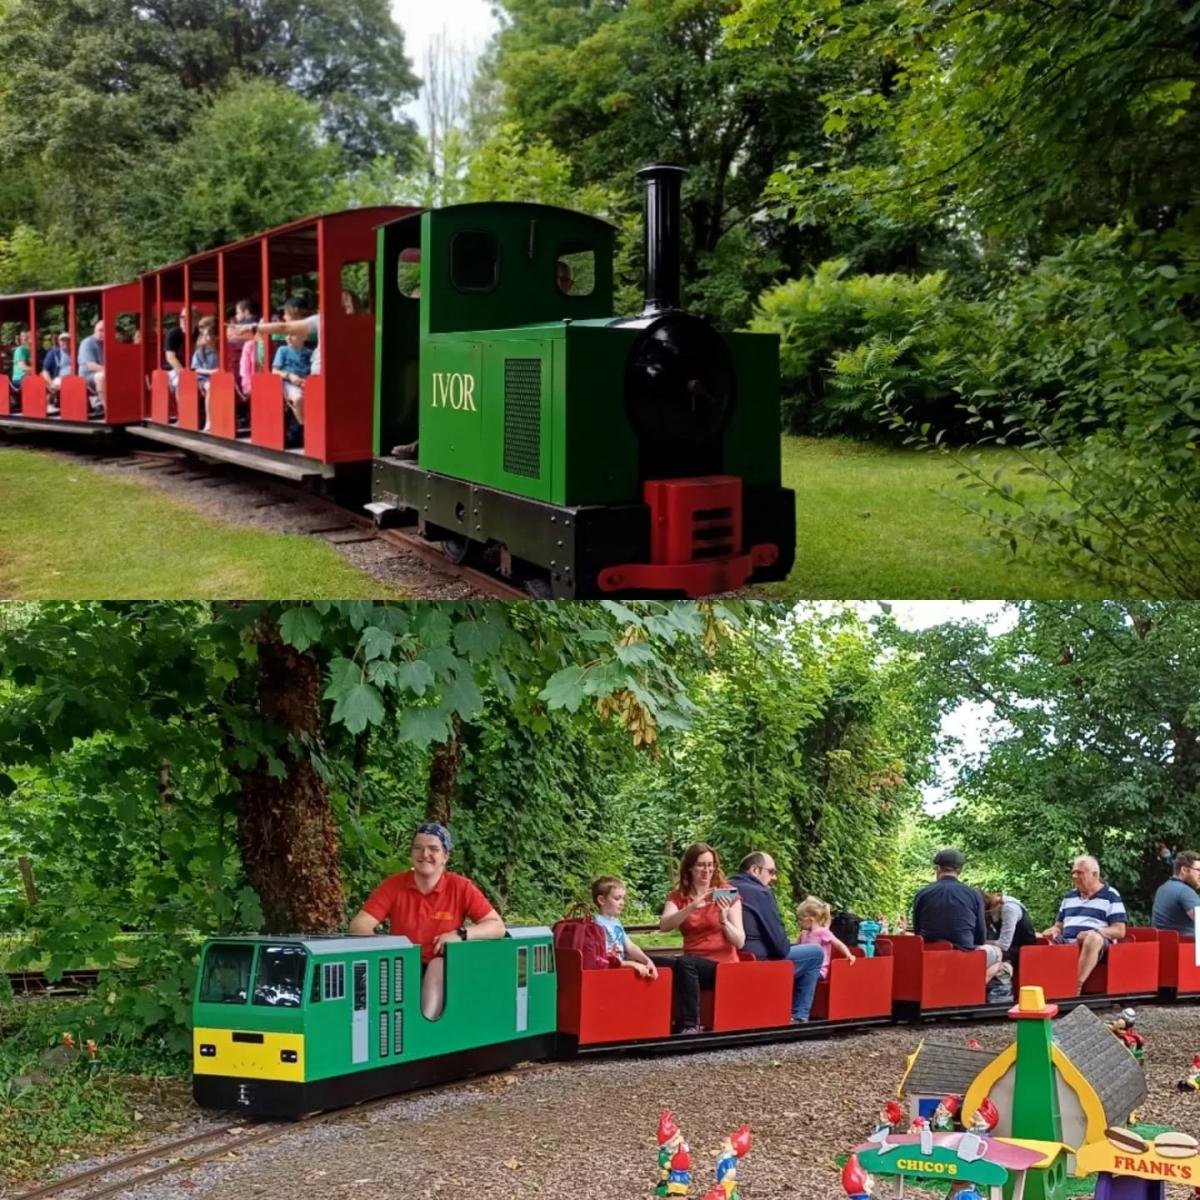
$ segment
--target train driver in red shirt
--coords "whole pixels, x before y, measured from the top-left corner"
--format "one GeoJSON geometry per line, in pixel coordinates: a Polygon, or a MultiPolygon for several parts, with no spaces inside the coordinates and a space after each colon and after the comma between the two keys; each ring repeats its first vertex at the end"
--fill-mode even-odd
{"type": "Polygon", "coordinates": [[[389,921],[391,934],[405,936],[422,948],[422,1011],[427,1020],[437,1019],[443,1011],[445,998],[445,946],[450,942],[498,939],[506,935],[504,922],[483,893],[470,879],[446,870],[452,847],[451,832],[439,823],[421,823],[413,837],[411,852],[412,870],[390,875],[371,895],[349,925],[350,935],[371,936],[382,922],[389,921]]]}

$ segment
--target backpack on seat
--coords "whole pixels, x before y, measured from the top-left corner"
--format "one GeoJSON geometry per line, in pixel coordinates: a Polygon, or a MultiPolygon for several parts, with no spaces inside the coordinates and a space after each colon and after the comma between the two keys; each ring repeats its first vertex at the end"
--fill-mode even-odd
{"type": "Polygon", "coordinates": [[[569,909],[565,916],[553,926],[553,940],[557,949],[570,949],[581,953],[583,970],[604,969],[620,964],[608,954],[605,932],[593,919],[586,905],[578,904],[569,909]]]}
{"type": "Polygon", "coordinates": [[[838,911],[833,914],[830,926],[831,933],[849,947],[856,947],[859,942],[859,928],[861,919],[853,913],[848,911],[838,911]]]}

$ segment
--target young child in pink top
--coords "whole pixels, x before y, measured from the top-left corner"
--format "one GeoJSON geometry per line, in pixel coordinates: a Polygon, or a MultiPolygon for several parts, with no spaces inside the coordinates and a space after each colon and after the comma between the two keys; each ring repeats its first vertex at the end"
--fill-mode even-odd
{"type": "Polygon", "coordinates": [[[828,979],[832,953],[834,949],[853,964],[856,956],[842,941],[834,936],[829,928],[832,918],[831,905],[813,896],[809,896],[797,907],[797,916],[801,931],[797,944],[819,944],[823,952],[823,962],[820,972],[820,979],[828,979]]]}

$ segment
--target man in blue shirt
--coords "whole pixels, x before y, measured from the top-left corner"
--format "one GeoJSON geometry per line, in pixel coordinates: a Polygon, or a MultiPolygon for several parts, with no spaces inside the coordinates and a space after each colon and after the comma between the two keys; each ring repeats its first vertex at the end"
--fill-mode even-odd
{"type": "Polygon", "coordinates": [[[957,949],[966,951],[983,949],[986,959],[985,981],[991,982],[998,974],[1010,975],[1011,967],[1003,962],[1002,952],[997,945],[988,943],[983,896],[979,891],[962,883],[958,877],[965,864],[964,856],[956,849],[948,848],[939,851],[932,860],[937,872],[934,882],[919,890],[913,901],[913,932],[928,941],[947,941],[957,949]]]}
{"type": "Polygon", "coordinates": [[[1056,922],[1041,934],[1049,940],[1062,943],[1078,942],[1079,950],[1078,981],[1080,989],[1112,942],[1124,937],[1126,932],[1126,910],[1122,899],[1116,890],[1102,882],[1098,860],[1085,854],[1074,861],[1072,873],[1073,887],[1062,900],[1056,922]]]}
{"type": "Polygon", "coordinates": [[[1173,877],[1158,888],[1153,901],[1151,924],[1154,928],[1172,930],[1184,935],[1193,935],[1195,931],[1195,911],[1199,903],[1196,889],[1200,884],[1200,854],[1192,851],[1181,851],[1175,856],[1173,877]]]}
{"type": "Polygon", "coordinates": [[[50,416],[59,413],[59,398],[63,379],[69,376],[72,372],[70,348],[70,335],[66,330],[57,335],[55,346],[48,352],[43,363],[42,376],[47,385],[47,411],[50,416]]]}
{"type": "Polygon", "coordinates": [[[743,921],[745,933],[744,951],[754,954],[757,959],[791,960],[794,971],[792,1020],[800,1022],[808,1020],[815,991],[824,959],[820,945],[794,945],[790,943],[772,891],[778,876],[773,857],[767,853],[754,851],[744,857],[739,866],[739,872],[730,879],[730,885],[737,888],[743,907],[743,921]]]}
{"type": "Polygon", "coordinates": [[[100,319],[93,328],[93,334],[81,342],[78,351],[78,372],[87,384],[89,404],[89,417],[104,417],[105,377],[103,366],[104,321],[100,319]]]}

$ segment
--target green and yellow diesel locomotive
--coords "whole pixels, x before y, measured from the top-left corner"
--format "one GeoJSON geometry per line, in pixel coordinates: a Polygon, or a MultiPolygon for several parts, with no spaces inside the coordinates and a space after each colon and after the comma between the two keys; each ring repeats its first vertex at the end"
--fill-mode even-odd
{"type": "Polygon", "coordinates": [[[440,1018],[428,1021],[421,1012],[421,949],[403,937],[290,936],[213,938],[203,945],[194,999],[193,1090],[196,1102],[206,1107],[244,1110],[260,1116],[291,1117],[515,1065],[519,1060],[551,1058],[555,1041],[557,992],[553,940],[548,927],[510,927],[506,938],[446,947],[446,1003],[440,1018]]]}
{"type": "Polygon", "coordinates": [[[646,304],[637,317],[613,316],[613,226],[589,216],[546,206],[510,202],[456,206],[407,216],[379,227],[376,259],[375,453],[371,509],[379,523],[407,520],[458,560],[473,552],[485,553],[502,575],[524,581],[534,595],[569,599],[620,593],[711,594],[788,576],[795,554],[795,495],[781,485],[777,338],[759,334],[723,333],[679,307],[680,168],[659,165],[640,172],[646,187],[646,304]]]}

